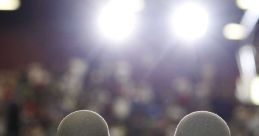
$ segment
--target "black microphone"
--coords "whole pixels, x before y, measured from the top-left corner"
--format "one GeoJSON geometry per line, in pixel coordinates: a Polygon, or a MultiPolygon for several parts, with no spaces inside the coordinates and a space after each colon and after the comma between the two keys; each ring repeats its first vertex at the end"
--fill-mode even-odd
{"type": "Polygon", "coordinates": [[[63,119],[60,123],[58,127],[57,132],[58,136],[109,136],[109,132],[107,123],[106,122],[103,117],[101,117],[98,113],[88,110],[80,110],[71,113],[64,118],[63,119]]]}
{"type": "Polygon", "coordinates": [[[224,120],[216,114],[211,112],[205,111],[195,111],[197,112],[193,112],[187,115],[181,120],[177,126],[174,136],[230,136],[230,131],[228,126],[224,120]]]}

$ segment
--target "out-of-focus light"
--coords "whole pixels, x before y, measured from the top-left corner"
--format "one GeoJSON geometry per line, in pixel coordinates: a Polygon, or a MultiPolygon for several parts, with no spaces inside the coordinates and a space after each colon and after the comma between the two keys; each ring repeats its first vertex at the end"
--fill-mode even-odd
{"type": "Polygon", "coordinates": [[[0,10],[10,11],[17,10],[20,6],[20,0],[0,0],[0,10]]]}
{"type": "Polygon", "coordinates": [[[246,36],[252,35],[251,34],[253,31],[254,30],[259,18],[259,11],[251,10],[247,10],[244,14],[240,23],[241,24],[246,28],[246,36]]]}
{"type": "Polygon", "coordinates": [[[247,45],[245,46],[241,48],[240,47],[239,54],[239,68],[242,76],[245,77],[252,78],[256,76],[256,70],[255,57],[254,50],[253,46],[249,45],[247,45]]]}
{"type": "Polygon", "coordinates": [[[236,3],[239,8],[245,10],[249,10],[247,9],[251,10],[255,10],[259,11],[258,7],[259,3],[259,0],[236,0],[236,3]]]}
{"type": "Polygon", "coordinates": [[[255,80],[257,76],[255,60],[255,51],[254,46],[250,45],[246,45],[240,48],[238,53],[237,60],[239,68],[240,74],[240,78],[237,82],[236,91],[236,96],[238,100],[244,103],[256,103],[256,98],[259,98],[258,95],[259,93],[255,91],[256,90],[251,88],[256,88],[254,87],[256,83],[253,83],[255,80]],[[252,89],[253,90],[253,94],[251,90],[252,89]],[[250,86],[252,85],[253,87],[250,86]]]}
{"type": "Polygon", "coordinates": [[[100,14],[98,20],[98,25],[100,30],[105,37],[110,40],[117,41],[122,41],[129,37],[132,34],[136,27],[137,23],[137,13],[141,11],[143,9],[144,5],[144,1],[142,0],[111,0],[103,9],[100,14]]]}
{"type": "Polygon", "coordinates": [[[259,77],[255,77],[257,78],[254,78],[254,80],[252,80],[251,85],[251,93],[250,91],[251,96],[251,100],[253,104],[258,105],[259,105],[259,77]]]}
{"type": "Polygon", "coordinates": [[[130,106],[130,102],[125,99],[126,98],[119,98],[121,97],[117,98],[114,102],[113,107],[113,113],[117,118],[124,119],[128,117],[131,109],[130,106]]]}
{"type": "Polygon", "coordinates": [[[209,21],[209,15],[207,10],[201,5],[197,3],[191,2],[187,2],[189,3],[184,3],[174,8],[172,16],[170,16],[170,24],[175,35],[180,38],[187,42],[190,41],[190,42],[198,39],[202,37],[206,32],[208,27],[209,21]]]}
{"type": "Polygon", "coordinates": [[[230,40],[241,40],[245,38],[246,36],[246,30],[244,26],[239,24],[231,23],[229,24],[228,24],[224,27],[223,32],[223,33],[225,37],[226,38],[230,40]]]}
{"type": "Polygon", "coordinates": [[[110,130],[110,134],[113,136],[126,136],[126,131],[125,127],[121,126],[112,126],[110,130]]]}
{"type": "Polygon", "coordinates": [[[244,77],[241,75],[240,79],[237,80],[236,85],[236,90],[235,95],[238,100],[243,103],[250,103],[251,101],[250,93],[249,89],[250,91],[251,82],[252,78],[244,77]]]}

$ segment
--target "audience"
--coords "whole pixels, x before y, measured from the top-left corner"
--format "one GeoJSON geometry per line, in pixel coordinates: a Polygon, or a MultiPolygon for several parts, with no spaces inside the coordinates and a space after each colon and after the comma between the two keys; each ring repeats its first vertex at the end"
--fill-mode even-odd
{"type": "Polygon", "coordinates": [[[106,120],[110,129],[111,136],[172,136],[177,125],[180,119],[190,112],[197,110],[209,110],[218,114],[227,121],[232,131],[232,135],[239,136],[255,136],[259,135],[258,127],[259,113],[255,107],[236,102],[234,96],[229,97],[219,93],[214,93],[215,89],[214,78],[215,72],[213,66],[209,64],[203,66],[198,79],[186,76],[177,76],[166,82],[162,81],[160,86],[156,86],[158,81],[145,78],[140,78],[136,74],[134,67],[129,61],[123,60],[113,61],[109,63],[100,61],[97,66],[92,66],[85,61],[80,59],[72,59],[68,66],[67,70],[63,74],[52,72],[38,63],[30,65],[28,69],[24,72],[18,71],[0,72],[0,135],[15,136],[52,136],[56,135],[56,129],[59,123],[64,116],[73,111],[81,109],[87,109],[95,111],[101,114],[106,120]]]}

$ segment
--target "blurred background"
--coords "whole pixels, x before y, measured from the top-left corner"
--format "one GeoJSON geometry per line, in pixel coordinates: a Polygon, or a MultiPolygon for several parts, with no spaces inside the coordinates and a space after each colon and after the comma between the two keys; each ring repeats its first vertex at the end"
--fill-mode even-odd
{"type": "Polygon", "coordinates": [[[200,110],[208,110],[216,113],[226,120],[230,127],[233,136],[259,136],[259,79],[257,72],[259,61],[257,52],[258,48],[258,34],[259,0],[253,0],[99,0],[0,0],[0,135],[7,136],[54,136],[59,123],[64,116],[73,111],[81,109],[88,109],[100,113],[106,120],[110,129],[111,136],[172,136],[178,123],[182,117],[193,111],[200,110]]]}

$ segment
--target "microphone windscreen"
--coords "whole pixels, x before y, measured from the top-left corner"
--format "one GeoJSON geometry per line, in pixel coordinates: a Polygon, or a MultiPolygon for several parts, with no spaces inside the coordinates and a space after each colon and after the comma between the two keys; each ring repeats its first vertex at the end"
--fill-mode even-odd
{"type": "Polygon", "coordinates": [[[103,117],[102,117],[97,113],[92,111],[86,110],[80,110],[69,114],[61,121],[58,127],[57,132],[58,136],[109,136],[109,132],[107,123],[106,122],[103,117]]]}
{"type": "Polygon", "coordinates": [[[204,111],[196,111],[198,112],[194,112],[187,115],[181,120],[177,126],[174,136],[230,136],[230,131],[228,126],[224,120],[222,118],[215,114],[210,112],[204,111]]]}

